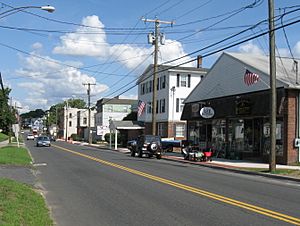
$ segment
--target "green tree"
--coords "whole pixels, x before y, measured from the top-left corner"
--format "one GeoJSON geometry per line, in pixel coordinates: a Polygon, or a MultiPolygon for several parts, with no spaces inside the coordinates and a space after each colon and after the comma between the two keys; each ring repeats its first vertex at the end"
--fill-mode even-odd
{"type": "Polygon", "coordinates": [[[137,112],[130,112],[128,115],[123,118],[123,121],[137,121],[137,112]]]}
{"type": "Polygon", "coordinates": [[[15,109],[10,108],[10,107],[8,104],[9,94],[11,91],[12,90],[8,88],[4,88],[6,89],[0,90],[0,128],[4,130],[2,131],[6,134],[8,134],[10,130],[12,124],[15,123],[16,119],[15,114],[15,109]]]}
{"type": "MultiPolygon", "coordinates": [[[[67,101],[65,101],[51,106],[49,110],[48,119],[48,125],[56,124],[60,124],[60,121],[58,116],[60,112],[66,105],[67,107],[67,101]]],[[[68,102],[68,106],[72,108],[78,108],[80,109],[85,108],[86,104],[84,100],[80,99],[69,99],[68,102]]]]}

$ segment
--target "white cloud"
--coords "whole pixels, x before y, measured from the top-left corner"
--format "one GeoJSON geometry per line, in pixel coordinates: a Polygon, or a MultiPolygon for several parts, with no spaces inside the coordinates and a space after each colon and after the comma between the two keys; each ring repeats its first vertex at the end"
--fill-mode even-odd
{"type": "MultiPolygon", "coordinates": [[[[27,96],[22,100],[22,104],[30,106],[33,110],[35,106],[46,109],[52,105],[58,103],[64,99],[62,98],[72,98],[73,95],[85,97],[86,95],[86,88],[82,84],[88,82],[93,83],[97,83],[95,78],[83,73],[74,67],[69,67],[57,63],[64,63],[62,62],[54,63],[54,59],[44,56],[41,57],[46,58],[50,61],[48,61],[35,57],[33,55],[25,58],[20,58],[24,67],[16,71],[23,76],[31,79],[31,82],[22,82],[17,85],[26,91],[27,96]]],[[[94,95],[98,95],[109,88],[105,85],[101,84],[97,84],[96,86],[93,86],[91,91],[94,95]]],[[[73,65],[80,65],[81,63],[77,62],[73,62],[73,65]]],[[[38,55],[35,52],[34,55],[38,55]]]]}
{"type": "Polygon", "coordinates": [[[298,41],[295,46],[294,49],[295,58],[296,57],[300,57],[300,41],[298,41]]]}
{"type": "Polygon", "coordinates": [[[103,57],[107,55],[107,51],[108,49],[106,41],[106,35],[103,29],[105,27],[96,15],[86,17],[82,20],[82,24],[90,27],[81,27],[76,30],[76,32],[67,34],[61,37],[61,45],[54,48],[53,52],[57,54],[73,55],[82,56],[92,56],[103,57]]]}
{"type": "Polygon", "coordinates": [[[252,43],[254,42],[250,41],[245,44],[240,46],[239,49],[240,52],[253,54],[258,55],[264,55],[263,51],[256,45],[252,43]]]}
{"type": "Polygon", "coordinates": [[[32,45],[32,49],[36,50],[41,49],[42,49],[43,45],[41,43],[37,42],[33,44],[32,45]]]}
{"type": "MultiPolygon", "coordinates": [[[[150,55],[153,51],[153,46],[149,46],[148,48],[140,47],[133,44],[122,44],[110,45],[107,41],[103,23],[99,20],[98,16],[89,16],[82,19],[82,24],[90,27],[81,27],[76,30],[76,32],[67,34],[61,37],[61,43],[53,49],[53,53],[80,56],[98,57],[102,59],[107,58],[112,58],[118,61],[129,69],[133,69],[140,65],[144,68],[153,62],[153,57],[150,55]],[[98,29],[93,27],[98,27],[98,29]]],[[[166,40],[166,44],[160,47],[159,57],[160,63],[163,62],[178,58],[186,54],[184,51],[181,42],[170,40],[166,40]]],[[[172,63],[172,65],[176,65],[180,63],[185,62],[192,58],[188,57],[172,63]]],[[[192,66],[192,63],[183,66],[192,66]]]]}

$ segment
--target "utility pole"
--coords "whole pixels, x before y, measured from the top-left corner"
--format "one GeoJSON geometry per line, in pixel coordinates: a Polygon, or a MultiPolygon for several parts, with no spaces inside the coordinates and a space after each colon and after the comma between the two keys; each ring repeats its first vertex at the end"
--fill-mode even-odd
{"type": "Polygon", "coordinates": [[[150,33],[148,36],[148,42],[153,45],[154,45],[154,58],[153,77],[153,87],[152,106],[152,135],[156,135],[156,117],[157,101],[156,103],[157,97],[157,81],[158,61],[158,53],[159,49],[158,42],[160,37],[160,40],[161,44],[164,44],[164,35],[159,32],[159,25],[162,24],[174,24],[174,22],[172,21],[162,21],[158,19],[147,19],[143,18],[142,20],[146,23],[147,22],[154,22],[155,24],[155,32],[154,34],[150,33]]]}
{"type": "Polygon", "coordinates": [[[276,69],[275,48],[275,32],[274,27],[275,29],[274,20],[274,0],[268,0],[269,10],[269,54],[270,54],[269,58],[270,64],[270,89],[271,93],[270,98],[270,146],[269,167],[269,171],[272,172],[276,170],[276,106],[277,108],[276,99],[276,69]]]}
{"type": "Polygon", "coordinates": [[[68,100],[66,100],[66,106],[65,110],[66,114],[66,121],[65,125],[66,129],[66,134],[65,132],[66,135],[65,140],[67,143],[68,139],[68,106],[69,108],[68,104],[68,100]]]}
{"type": "Polygon", "coordinates": [[[92,142],[91,126],[91,116],[90,101],[90,97],[91,85],[95,85],[97,84],[87,83],[83,83],[84,87],[85,86],[87,85],[88,87],[87,91],[88,99],[88,136],[89,144],[93,143],[92,142]]]}

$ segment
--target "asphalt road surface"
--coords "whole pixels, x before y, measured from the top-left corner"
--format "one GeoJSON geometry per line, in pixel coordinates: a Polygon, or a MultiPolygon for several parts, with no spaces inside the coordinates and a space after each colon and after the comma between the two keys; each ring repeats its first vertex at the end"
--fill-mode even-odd
{"type": "Polygon", "coordinates": [[[51,147],[34,147],[35,141],[27,141],[26,143],[34,159],[38,181],[45,195],[48,204],[51,210],[53,219],[59,226],[134,225],[224,225],[300,225],[300,185],[295,182],[271,179],[259,176],[246,175],[163,160],[133,157],[128,154],[59,142],[53,142],[51,147]]]}

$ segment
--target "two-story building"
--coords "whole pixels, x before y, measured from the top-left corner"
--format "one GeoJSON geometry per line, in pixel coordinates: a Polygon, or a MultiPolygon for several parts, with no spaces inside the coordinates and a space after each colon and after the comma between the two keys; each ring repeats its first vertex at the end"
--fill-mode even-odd
{"type": "MultiPolygon", "coordinates": [[[[207,73],[208,69],[201,68],[199,63],[199,67],[178,67],[163,65],[158,65],[157,84],[157,99],[156,118],[157,126],[156,128],[157,134],[164,138],[169,138],[184,139],[186,135],[186,121],[180,119],[184,104],[185,99],[207,73]]],[[[151,134],[152,130],[152,109],[153,87],[153,65],[149,65],[137,82],[138,86],[138,99],[145,103],[145,109],[142,114],[138,116],[138,121],[141,121],[145,123],[145,134],[151,134]]]]}
{"type": "Polygon", "coordinates": [[[103,98],[99,100],[98,100],[96,105],[96,109],[97,113],[95,115],[95,124],[97,132],[97,136],[100,136],[101,139],[104,139],[105,134],[110,132],[109,126],[110,124],[110,120],[118,121],[122,121],[124,117],[125,117],[132,112],[135,107],[136,110],[137,104],[137,100],[131,99],[108,98],[107,98],[103,98]]]}
{"type": "MultiPolygon", "coordinates": [[[[88,109],[79,109],[77,112],[77,135],[85,140],[88,140],[88,131],[89,121],[88,116],[89,118],[89,113],[88,109]]],[[[95,118],[96,110],[91,110],[91,116],[90,123],[91,131],[93,132],[97,131],[95,129],[95,118]]]]}

